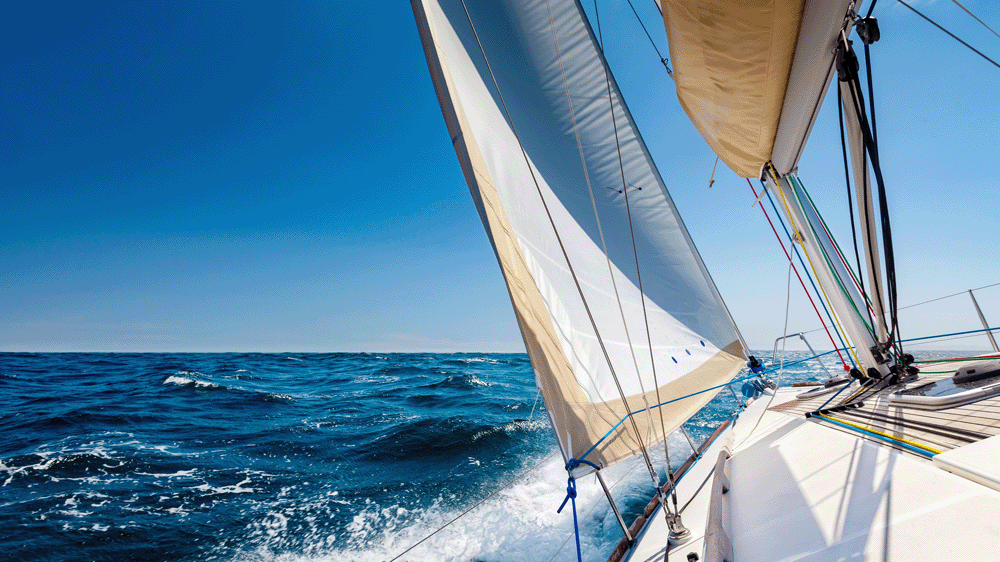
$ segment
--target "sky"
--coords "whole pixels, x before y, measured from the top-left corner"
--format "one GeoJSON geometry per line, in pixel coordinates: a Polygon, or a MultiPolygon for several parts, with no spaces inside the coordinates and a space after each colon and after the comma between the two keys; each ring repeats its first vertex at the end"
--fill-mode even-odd
{"type": "MultiPolygon", "coordinates": [[[[368,2],[179,2],[19,3],[6,7],[0,39],[0,351],[524,351],[502,277],[456,159],[433,89],[411,11],[405,2],[375,9],[368,2]]],[[[1000,71],[897,3],[882,0],[875,9],[883,39],[872,47],[879,137],[892,217],[902,307],[1000,282],[999,169],[1000,71]]],[[[599,3],[608,59],[661,173],[733,317],[752,349],[770,349],[777,335],[821,328],[799,287],[787,294],[788,266],[745,181],[720,165],[710,190],[708,184],[715,157],[681,112],[669,78],[625,1],[599,3]]],[[[836,107],[828,98],[800,164],[799,174],[842,245],[850,241],[836,107]]],[[[981,328],[967,293],[901,311],[904,338],[981,328]]],[[[912,3],[990,57],[1000,59],[1000,39],[949,1],[912,3]]],[[[1000,285],[975,292],[990,324],[1000,324],[1000,285]]],[[[661,52],[667,41],[651,1],[637,7],[661,52]]],[[[962,3],[995,29],[1000,29],[1000,11],[989,1],[962,3]]],[[[939,343],[936,348],[987,349],[985,336],[939,343]]],[[[832,347],[820,331],[807,334],[816,349],[832,347]]]]}

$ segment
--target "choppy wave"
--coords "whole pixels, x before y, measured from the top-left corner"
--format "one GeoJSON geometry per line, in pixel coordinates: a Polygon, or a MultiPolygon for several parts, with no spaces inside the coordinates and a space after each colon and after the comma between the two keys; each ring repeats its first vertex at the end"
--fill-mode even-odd
{"type": "Polygon", "coordinates": [[[190,378],[187,376],[183,376],[181,372],[177,374],[169,376],[164,382],[163,384],[173,384],[182,386],[191,385],[202,388],[223,388],[219,384],[194,378],[190,378]]]}
{"type": "MultiPolygon", "coordinates": [[[[294,398],[288,394],[269,392],[252,388],[240,386],[233,384],[227,385],[207,380],[202,373],[181,371],[169,376],[163,381],[163,385],[187,386],[202,390],[224,390],[242,393],[252,396],[257,399],[272,402],[295,402],[294,398]]],[[[237,380],[260,380],[260,377],[232,375],[225,376],[225,378],[237,380]]],[[[246,372],[244,369],[238,372],[246,372]]]]}
{"type": "MultiPolygon", "coordinates": [[[[477,504],[484,502],[406,554],[401,560],[575,560],[571,514],[555,512],[565,495],[565,475],[527,357],[514,354],[285,354],[0,354],[5,392],[0,397],[0,548],[20,559],[104,559],[262,561],[388,560],[477,504]]],[[[586,560],[603,560],[622,534],[597,483],[587,477],[578,481],[583,551],[586,560]]],[[[632,518],[647,503],[650,477],[637,458],[606,469],[626,518],[632,518]]],[[[687,425],[696,440],[703,438],[731,411],[734,398],[724,393],[687,425]]],[[[687,456],[688,442],[680,434],[669,437],[671,455],[687,456]]],[[[820,377],[806,366],[789,377],[820,377]]],[[[662,467],[663,450],[652,452],[662,467]]]]}

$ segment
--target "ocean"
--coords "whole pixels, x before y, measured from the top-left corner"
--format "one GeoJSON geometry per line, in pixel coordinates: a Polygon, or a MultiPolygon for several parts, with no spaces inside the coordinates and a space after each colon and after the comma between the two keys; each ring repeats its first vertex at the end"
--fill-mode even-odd
{"type": "MultiPolygon", "coordinates": [[[[0,560],[299,561],[389,561],[470,508],[476,507],[402,556],[399,560],[522,561],[576,560],[571,512],[555,513],[565,495],[566,476],[527,355],[522,354],[226,353],[2,353],[0,363],[0,560]]],[[[604,561],[622,532],[594,477],[578,480],[578,502],[584,559],[604,561]]],[[[606,469],[605,475],[629,524],[651,497],[651,480],[643,462],[635,458],[606,469]]],[[[726,390],[685,426],[699,443],[737,408],[734,394],[726,390]]],[[[791,366],[782,380],[820,380],[826,376],[814,361],[791,366]]],[[[686,439],[677,432],[668,439],[673,466],[692,453],[686,439]]],[[[663,448],[651,453],[663,477],[663,448]]],[[[789,352],[788,361],[807,355],[789,352]]]]}

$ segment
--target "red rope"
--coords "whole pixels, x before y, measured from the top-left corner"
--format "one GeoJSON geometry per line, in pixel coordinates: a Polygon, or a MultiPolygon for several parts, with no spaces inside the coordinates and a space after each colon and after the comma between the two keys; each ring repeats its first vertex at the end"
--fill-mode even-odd
{"type": "MultiPolygon", "coordinates": [[[[841,361],[845,371],[849,371],[850,369],[840,351],[829,330],[815,304],[799,273],[792,262],[791,257],[784,245],[780,235],[777,232],[771,220],[761,202],[757,201],[760,207],[771,228],[779,242],[782,249],[790,263],[808,299],[819,319],[841,361]]],[[[746,179],[756,199],[758,195],[748,177],[746,179]]]]}
{"type": "Polygon", "coordinates": [[[851,268],[834,240],[832,235],[822,220],[820,220],[820,224],[823,230],[829,240],[837,256],[839,257],[856,289],[862,294],[867,308],[873,316],[876,313],[872,305],[865,296],[859,282],[851,268]]]}

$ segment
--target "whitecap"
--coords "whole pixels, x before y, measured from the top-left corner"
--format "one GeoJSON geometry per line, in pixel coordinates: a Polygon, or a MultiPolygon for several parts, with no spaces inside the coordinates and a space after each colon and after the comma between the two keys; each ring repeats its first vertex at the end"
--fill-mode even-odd
{"type": "Polygon", "coordinates": [[[163,384],[175,384],[180,386],[184,386],[193,384],[199,388],[219,388],[220,385],[206,381],[191,378],[183,376],[172,375],[165,380],[163,384]]]}
{"type": "Polygon", "coordinates": [[[484,381],[473,375],[469,375],[465,377],[465,382],[475,386],[488,387],[493,385],[488,382],[484,381]]]}
{"type": "Polygon", "coordinates": [[[211,495],[216,494],[239,493],[252,493],[256,491],[254,488],[244,488],[243,485],[250,483],[250,479],[246,479],[234,485],[214,487],[206,483],[192,488],[192,490],[207,492],[211,495]]]}
{"type": "Polygon", "coordinates": [[[198,469],[189,469],[187,470],[179,470],[174,473],[153,473],[135,472],[136,475],[146,476],[150,476],[156,478],[164,478],[168,479],[186,477],[191,477],[198,469]]]}

